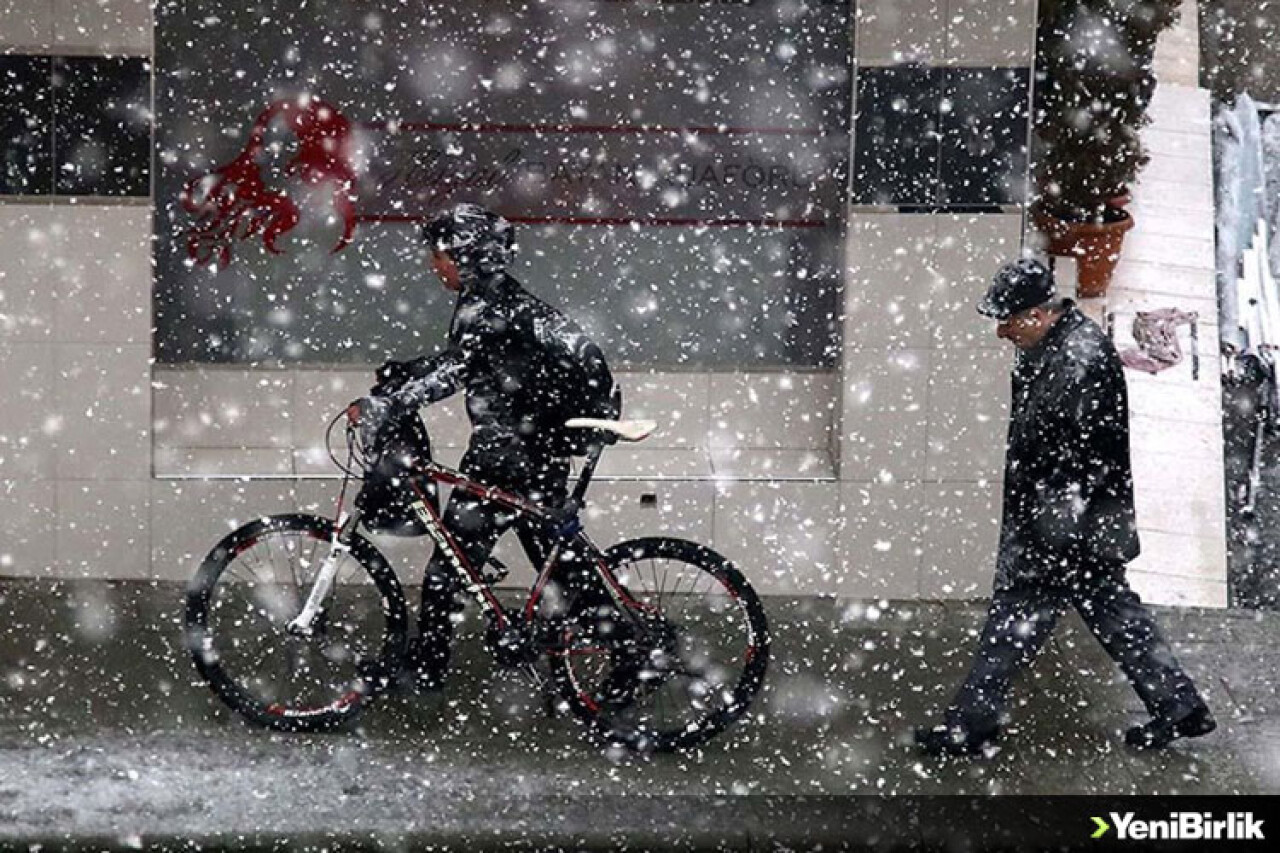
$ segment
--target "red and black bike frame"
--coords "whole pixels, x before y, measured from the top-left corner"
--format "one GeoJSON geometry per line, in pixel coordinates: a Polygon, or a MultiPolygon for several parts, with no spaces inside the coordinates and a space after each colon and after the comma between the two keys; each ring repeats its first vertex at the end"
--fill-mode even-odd
{"type": "MultiPolygon", "coordinates": [[[[446,485],[508,510],[518,517],[534,518],[549,533],[550,547],[536,578],[522,609],[524,624],[532,624],[540,600],[559,557],[568,543],[577,543],[616,605],[624,612],[647,611],[649,607],[633,599],[614,574],[603,554],[584,532],[579,517],[585,494],[604,446],[596,443],[588,451],[572,495],[561,508],[549,508],[537,505],[519,495],[472,480],[458,471],[432,461],[419,463],[408,480],[416,496],[412,507],[443,557],[460,578],[464,588],[499,631],[511,624],[511,616],[498,600],[480,567],[471,565],[432,501],[428,499],[427,488],[430,483],[446,485]]],[[[349,519],[343,529],[354,529],[358,519],[349,519]]]]}

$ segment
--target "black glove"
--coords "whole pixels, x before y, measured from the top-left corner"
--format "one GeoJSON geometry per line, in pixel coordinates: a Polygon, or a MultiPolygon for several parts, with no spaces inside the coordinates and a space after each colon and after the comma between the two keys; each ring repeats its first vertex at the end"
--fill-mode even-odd
{"type": "Polygon", "coordinates": [[[412,375],[411,368],[412,362],[389,360],[376,369],[375,374],[377,383],[370,392],[376,396],[383,396],[391,394],[398,390],[412,375]]]}
{"type": "Polygon", "coordinates": [[[372,457],[380,453],[380,436],[384,428],[393,416],[395,405],[391,400],[381,396],[368,396],[359,399],[353,404],[358,420],[357,426],[360,432],[360,440],[366,454],[372,457]]]}

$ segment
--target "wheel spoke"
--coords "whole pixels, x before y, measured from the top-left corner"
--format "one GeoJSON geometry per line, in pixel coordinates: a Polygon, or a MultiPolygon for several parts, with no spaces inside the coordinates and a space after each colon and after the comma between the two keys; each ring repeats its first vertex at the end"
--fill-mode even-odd
{"type": "Polygon", "coordinates": [[[758,599],[731,568],[709,568],[722,559],[699,548],[694,552],[676,540],[648,540],[634,547],[622,546],[610,552],[614,570],[640,605],[635,632],[623,638],[586,627],[566,645],[568,651],[558,659],[582,693],[603,697],[601,708],[574,707],[635,747],[652,736],[653,748],[665,749],[702,742],[741,714],[758,690],[767,654],[752,661],[746,650],[755,643],[750,625],[764,622],[758,599]],[[589,654],[604,645],[616,648],[613,655],[589,654]],[[635,682],[627,689],[618,678],[635,682]]]}
{"type": "Polygon", "coordinates": [[[211,641],[213,654],[204,653],[205,645],[193,652],[215,691],[236,710],[276,728],[315,729],[340,721],[353,706],[349,692],[382,672],[394,622],[403,625],[404,603],[392,577],[384,580],[361,561],[359,548],[371,548],[363,539],[354,552],[344,554],[335,574],[335,582],[308,635],[292,635],[286,628],[299,611],[309,583],[313,582],[333,532],[330,523],[308,516],[283,516],[245,526],[230,541],[254,543],[240,552],[224,546],[210,558],[222,560],[222,566],[208,575],[205,588],[190,598],[203,608],[188,624],[211,641]],[[274,708],[295,711],[287,717],[274,708]]]}

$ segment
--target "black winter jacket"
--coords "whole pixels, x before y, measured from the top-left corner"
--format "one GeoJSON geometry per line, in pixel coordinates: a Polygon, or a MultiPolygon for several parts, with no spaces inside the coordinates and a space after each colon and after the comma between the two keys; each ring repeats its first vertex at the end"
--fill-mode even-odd
{"type": "Polygon", "coordinates": [[[1084,563],[1117,566],[1139,554],[1130,452],[1127,389],[1122,365],[1113,344],[1099,326],[1071,304],[1035,349],[1020,353],[1013,373],[1012,408],[1007,441],[1002,518],[996,587],[1027,581],[1064,582],[1072,570],[1084,563]]]}
{"type": "Polygon", "coordinates": [[[465,284],[457,299],[446,349],[437,355],[418,359],[408,365],[408,378],[392,397],[397,403],[415,409],[465,389],[468,414],[474,429],[472,443],[488,442],[498,446],[513,440],[557,456],[582,451],[583,430],[566,430],[563,422],[572,417],[617,418],[620,414],[611,373],[600,350],[572,320],[523,289],[515,279],[501,272],[465,284]]]}

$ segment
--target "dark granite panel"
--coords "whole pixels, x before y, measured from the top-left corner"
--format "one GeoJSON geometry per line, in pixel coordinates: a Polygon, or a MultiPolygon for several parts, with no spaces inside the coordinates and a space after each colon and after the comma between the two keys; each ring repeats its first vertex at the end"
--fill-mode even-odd
{"type": "Polygon", "coordinates": [[[915,66],[858,68],[852,194],[854,203],[892,205],[929,205],[937,203],[939,194],[939,120],[943,69],[915,66]]]}
{"type": "Polygon", "coordinates": [[[0,195],[45,195],[53,192],[53,102],[51,92],[51,58],[46,56],[0,55],[0,195]]]}
{"type": "Polygon", "coordinates": [[[1029,85],[1029,68],[952,68],[944,71],[941,119],[941,200],[946,205],[1020,204],[1027,199],[1027,148],[1029,85]]]}
{"type": "Polygon", "coordinates": [[[150,61],[142,58],[124,57],[59,57],[54,63],[56,190],[59,195],[146,196],[150,194],[151,111],[150,106],[150,61]]]}

